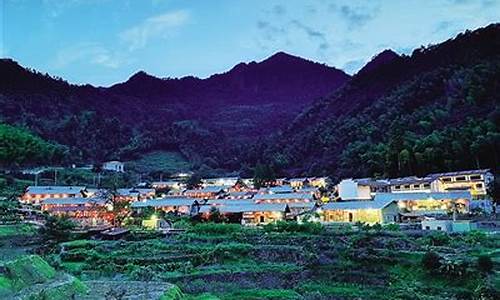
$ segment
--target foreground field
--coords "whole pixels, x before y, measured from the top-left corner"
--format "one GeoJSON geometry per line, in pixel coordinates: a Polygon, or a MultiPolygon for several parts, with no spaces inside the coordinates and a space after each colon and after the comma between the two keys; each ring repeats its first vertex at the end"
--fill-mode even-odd
{"type": "MultiPolygon", "coordinates": [[[[100,285],[103,294],[107,288],[103,281],[111,282],[110,291],[127,293],[131,286],[126,280],[148,282],[153,287],[162,283],[173,283],[182,290],[182,298],[264,299],[498,299],[500,282],[498,268],[500,261],[500,239],[496,236],[487,236],[477,233],[459,236],[449,236],[444,234],[410,235],[399,232],[366,227],[358,231],[347,229],[325,229],[315,225],[273,226],[262,229],[243,228],[238,225],[199,224],[189,228],[186,234],[165,238],[156,237],[152,234],[133,234],[125,241],[110,241],[78,240],[60,244],[57,251],[44,257],[55,267],[73,275],[89,285],[100,285]]],[[[180,293],[171,297],[181,297],[180,293]]]]}

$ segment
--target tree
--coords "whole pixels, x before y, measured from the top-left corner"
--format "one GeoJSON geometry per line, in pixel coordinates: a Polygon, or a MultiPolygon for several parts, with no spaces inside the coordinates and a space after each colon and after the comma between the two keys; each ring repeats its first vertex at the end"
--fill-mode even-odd
{"type": "Polygon", "coordinates": [[[424,269],[431,272],[435,272],[436,271],[440,268],[441,264],[441,258],[437,253],[430,251],[426,253],[425,253],[422,259],[421,263],[424,269]]]}
{"type": "Polygon", "coordinates": [[[61,242],[66,241],[70,239],[72,234],[71,232],[76,228],[76,224],[67,217],[47,216],[46,222],[44,226],[42,227],[41,232],[46,239],[51,240],[57,242],[61,242]]]}
{"type": "Polygon", "coordinates": [[[201,176],[197,173],[193,173],[186,182],[187,188],[190,189],[196,188],[200,186],[201,184],[201,176]]]}
{"type": "Polygon", "coordinates": [[[224,222],[224,217],[216,207],[211,207],[209,213],[209,215],[208,220],[215,223],[220,223],[224,222]]]}
{"type": "Polygon", "coordinates": [[[271,182],[275,180],[275,173],[272,167],[268,165],[264,165],[260,163],[258,163],[255,168],[254,171],[254,185],[257,189],[263,186],[266,186],[271,182]]]}
{"type": "Polygon", "coordinates": [[[496,213],[496,205],[500,205],[500,174],[495,175],[495,179],[491,182],[490,183],[487,190],[489,195],[492,199],[493,203],[493,212],[496,213]]]}
{"type": "Polygon", "coordinates": [[[486,273],[490,273],[493,269],[493,262],[490,256],[484,255],[482,255],[478,257],[477,264],[478,269],[482,272],[486,273]]]}

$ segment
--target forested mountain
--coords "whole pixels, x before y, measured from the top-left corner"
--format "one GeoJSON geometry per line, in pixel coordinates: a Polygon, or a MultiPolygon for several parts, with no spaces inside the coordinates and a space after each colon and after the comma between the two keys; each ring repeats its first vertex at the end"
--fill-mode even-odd
{"type": "Polygon", "coordinates": [[[258,162],[283,175],[328,175],[336,177],[359,176],[397,176],[473,168],[491,168],[498,172],[500,143],[500,25],[494,24],[475,31],[468,31],[440,44],[417,49],[410,55],[401,56],[390,50],[383,51],[351,78],[339,70],[280,52],[261,62],[242,63],[225,73],[202,79],[191,77],[176,79],[160,79],[142,72],[136,73],[125,82],[106,88],[71,85],[64,81],[23,68],[13,61],[5,59],[0,62],[0,122],[21,125],[46,139],[66,146],[69,161],[92,162],[115,158],[126,159],[147,151],[160,149],[180,151],[197,169],[221,169],[248,173],[258,162]]]}
{"type": "Polygon", "coordinates": [[[160,79],[142,72],[135,73],[128,81],[106,88],[97,88],[89,85],[83,86],[72,85],[62,80],[24,68],[12,60],[4,59],[0,61],[0,122],[20,125],[29,128],[44,138],[68,146],[70,155],[68,161],[99,161],[116,158],[126,159],[146,151],[158,149],[177,150],[197,165],[207,164],[211,168],[223,167],[228,169],[239,168],[239,162],[235,155],[240,152],[239,145],[269,136],[290,123],[300,111],[316,99],[329,93],[344,84],[349,78],[348,74],[333,68],[280,52],[261,62],[241,63],[226,73],[214,75],[206,79],[188,77],[177,79],[160,79]]]}
{"type": "Polygon", "coordinates": [[[500,164],[500,100],[500,26],[496,24],[471,32],[466,32],[441,44],[415,50],[411,56],[397,56],[387,52],[377,56],[345,85],[330,96],[318,101],[302,113],[284,133],[274,143],[261,151],[265,160],[273,162],[275,168],[298,174],[327,174],[337,176],[399,176],[431,172],[475,168],[491,168],[496,170],[500,164]]]}

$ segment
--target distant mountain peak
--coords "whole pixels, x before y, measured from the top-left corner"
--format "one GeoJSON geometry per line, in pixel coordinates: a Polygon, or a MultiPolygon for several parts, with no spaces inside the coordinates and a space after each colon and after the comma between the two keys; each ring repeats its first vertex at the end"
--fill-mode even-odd
{"type": "Polygon", "coordinates": [[[391,49],[386,49],[374,56],[372,58],[357,74],[361,74],[369,72],[383,65],[385,65],[391,62],[395,59],[402,57],[391,49]]]}
{"type": "Polygon", "coordinates": [[[128,80],[129,81],[146,80],[150,80],[152,79],[157,80],[160,79],[156,77],[152,75],[151,75],[146,72],[142,70],[140,70],[132,75],[128,80]]]}

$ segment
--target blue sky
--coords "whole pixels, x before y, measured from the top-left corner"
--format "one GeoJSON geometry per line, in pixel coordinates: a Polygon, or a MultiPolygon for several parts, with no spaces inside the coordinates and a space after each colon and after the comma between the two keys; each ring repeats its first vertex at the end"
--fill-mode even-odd
{"type": "Polygon", "coordinates": [[[500,0],[409,0],[405,1],[387,0],[356,1],[258,0],[91,0],[1,0],[0,56],[16,59],[21,65],[64,78],[73,83],[107,86],[125,80],[140,69],[160,77],[180,77],[188,75],[203,77],[226,71],[239,62],[260,61],[278,51],[283,51],[340,68],[349,73],[355,72],[375,54],[389,47],[400,53],[410,53],[414,48],[442,41],[466,29],[474,29],[500,20],[500,0]]]}

